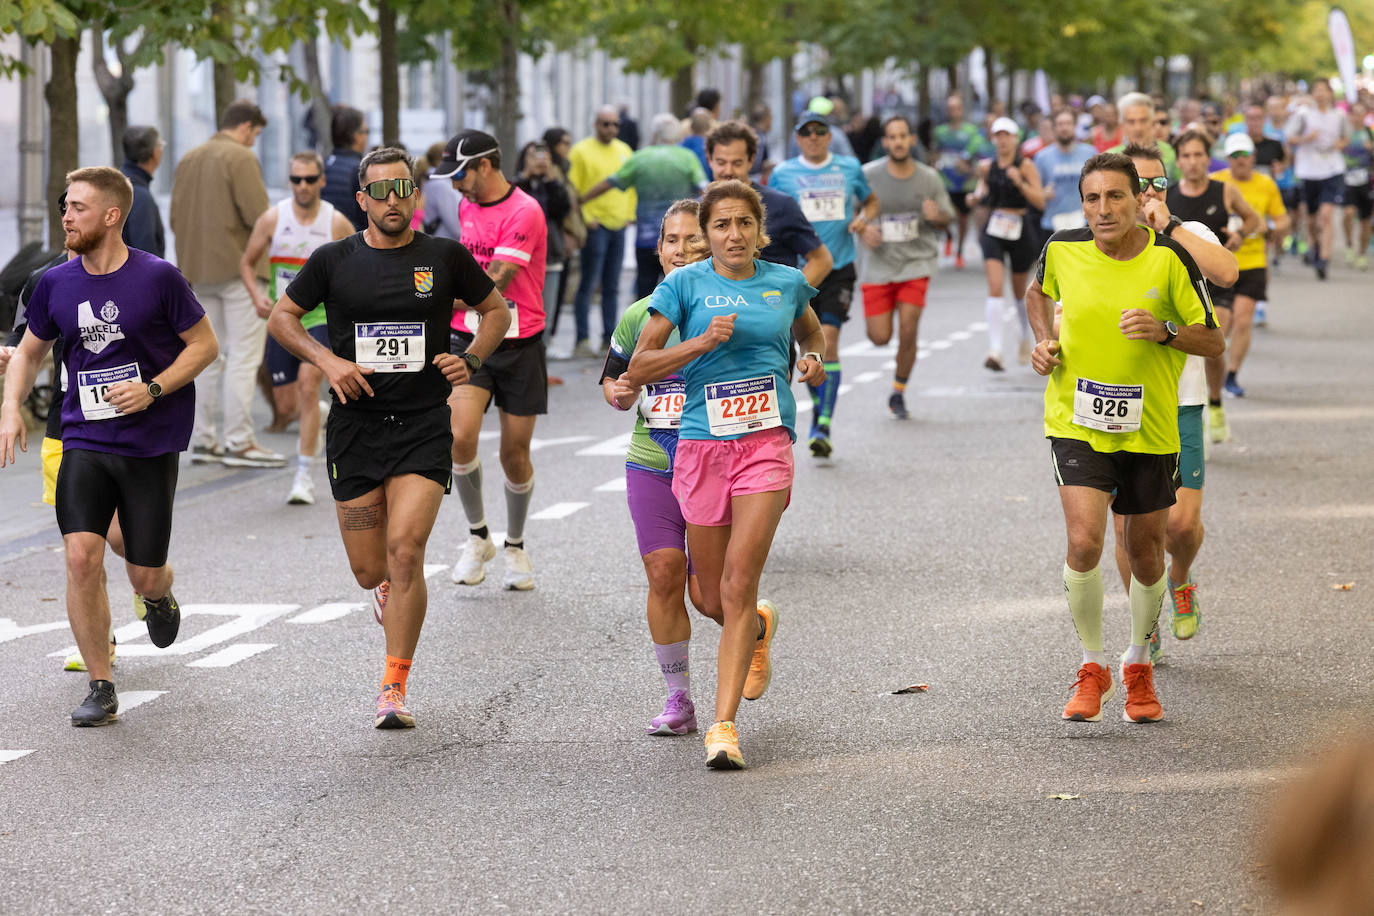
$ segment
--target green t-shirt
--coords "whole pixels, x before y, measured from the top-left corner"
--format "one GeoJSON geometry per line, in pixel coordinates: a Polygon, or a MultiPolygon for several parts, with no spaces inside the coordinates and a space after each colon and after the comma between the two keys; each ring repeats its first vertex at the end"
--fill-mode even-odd
{"type": "Polygon", "coordinates": [[[636,198],[636,248],[656,248],[662,219],[671,204],[680,199],[695,198],[706,183],[706,178],[699,159],[691,150],[681,146],[657,144],[638,150],[609,180],[613,186],[622,190],[635,190],[636,198]]]}
{"type": "Polygon", "coordinates": [[[1113,260],[1099,250],[1089,228],[1058,231],[1048,240],[1036,276],[1046,296],[1063,303],[1058,356],[1062,363],[1051,371],[1045,394],[1044,435],[1086,441],[1096,452],[1129,452],[1166,455],[1180,451],[1177,417],[1179,380],[1187,354],[1150,340],[1128,340],[1118,327],[1123,309],[1144,308],[1161,321],[1217,327],[1204,278],[1192,258],[1178,243],[1149,231],[1151,240],[1140,254],[1127,261],[1113,260]],[[1139,429],[1129,430],[1133,420],[1139,421],[1139,429]]]}
{"type": "MultiPolygon", "coordinates": [[[[678,436],[677,429],[651,429],[646,424],[638,403],[634,408],[636,420],[626,458],[628,467],[671,475],[678,436]]],[[[627,365],[635,350],[640,335],[649,317],[648,307],[650,299],[646,297],[630,305],[622,316],[612,336],[608,366],[613,363],[627,365]]],[[[670,347],[680,343],[679,331],[674,327],[665,346],[670,347]]]]}
{"type": "MultiPolygon", "coordinates": [[[[304,265],[304,259],[272,259],[269,264],[269,299],[274,305],[304,265]]],[[[327,320],[324,304],[320,303],[301,317],[301,324],[307,330],[325,324],[327,320]]]]}

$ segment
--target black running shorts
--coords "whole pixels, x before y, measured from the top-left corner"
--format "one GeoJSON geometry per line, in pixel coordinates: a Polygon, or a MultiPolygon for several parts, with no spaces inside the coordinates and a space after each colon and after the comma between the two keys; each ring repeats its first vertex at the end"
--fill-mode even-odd
{"type": "Polygon", "coordinates": [[[817,295],[812,299],[811,305],[822,324],[829,324],[835,327],[840,327],[848,320],[856,276],[854,264],[852,263],[831,271],[819,286],[817,295]]]}
{"type": "MultiPolygon", "coordinates": [[[[547,414],[548,384],[545,349],[541,335],[534,337],[504,341],[472,376],[469,384],[492,393],[487,407],[494,403],[498,409],[513,416],[536,416],[547,414]]],[[[465,353],[473,336],[454,332],[450,337],[450,352],[456,356],[465,353]]]]}
{"type": "Polygon", "coordinates": [[[1074,439],[1050,437],[1056,482],[1061,486],[1084,486],[1116,494],[1110,508],[1119,515],[1145,514],[1172,506],[1176,502],[1175,491],[1180,484],[1179,454],[1160,455],[1126,452],[1097,452],[1086,442],[1074,439]]]}
{"type": "Polygon", "coordinates": [[[171,533],[173,503],[178,475],[178,452],[150,457],[131,457],[78,448],[64,450],[56,480],[56,516],[61,533],[90,532],[105,538],[117,511],[125,545],[125,560],[136,566],[156,568],[166,565],[171,533]]]}
{"type": "Polygon", "coordinates": [[[451,485],[452,443],[449,406],[445,404],[408,414],[341,410],[337,405],[329,413],[326,436],[326,452],[331,490],[335,501],[344,502],[356,499],[382,486],[386,479],[413,473],[434,481],[449,491],[451,485]]]}

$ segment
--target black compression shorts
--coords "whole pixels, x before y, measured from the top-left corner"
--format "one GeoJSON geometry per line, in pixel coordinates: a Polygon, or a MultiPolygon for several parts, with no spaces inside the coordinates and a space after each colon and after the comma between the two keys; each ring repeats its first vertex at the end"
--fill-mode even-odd
{"type": "Polygon", "coordinates": [[[83,449],[66,449],[63,453],[56,484],[56,515],[61,533],[90,532],[105,538],[117,511],[125,544],[125,559],[132,565],[155,568],[166,565],[171,532],[173,502],[178,476],[178,452],[151,457],[130,457],[83,449]]]}

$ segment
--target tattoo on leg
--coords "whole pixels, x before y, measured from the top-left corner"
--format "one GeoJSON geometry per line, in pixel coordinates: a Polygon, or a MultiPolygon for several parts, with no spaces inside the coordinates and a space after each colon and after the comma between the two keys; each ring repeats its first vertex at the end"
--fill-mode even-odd
{"type": "Polygon", "coordinates": [[[379,499],[376,503],[364,506],[347,506],[341,507],[341,519],[344,530],[366,530],[378,527],[380,523],[384,501],[379,499]]]}

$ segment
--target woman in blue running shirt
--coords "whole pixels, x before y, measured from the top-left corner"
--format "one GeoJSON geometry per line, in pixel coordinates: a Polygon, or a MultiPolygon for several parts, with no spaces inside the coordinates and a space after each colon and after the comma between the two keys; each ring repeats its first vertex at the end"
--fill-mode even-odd
{"type": "Polygon", "coordinates": [[[700,202],[699,223],[712,252],[708,260],[676,269],[651,295],[647,320],[629,368],[630,383],[641,386],[680,371],[684,381],[684,402],[672,485],[687,525],[687,538],[707,615],[724,618],[719,650],[715,723],[706,734],[707,766],[719,769],[744,768],[734,721],[741,698],[759,699],[771,680],[770,644],[777,627],[777,610],[758,601],[758,584],[779,520],[789,500],[793,474],[792,448],[796,409],[789,378],[790,334],[801,342],[804,355],[796,364],[802,381],[818,386],[824,379],[820,323],[808,303],[817,292],[797,269],[758,260],[758,252],[767,245],[764,209],[759,195],[747,185],[734,180],[712,183],[700,202]],[[664,350],[675,328],[683,342],[664,350]]]}

